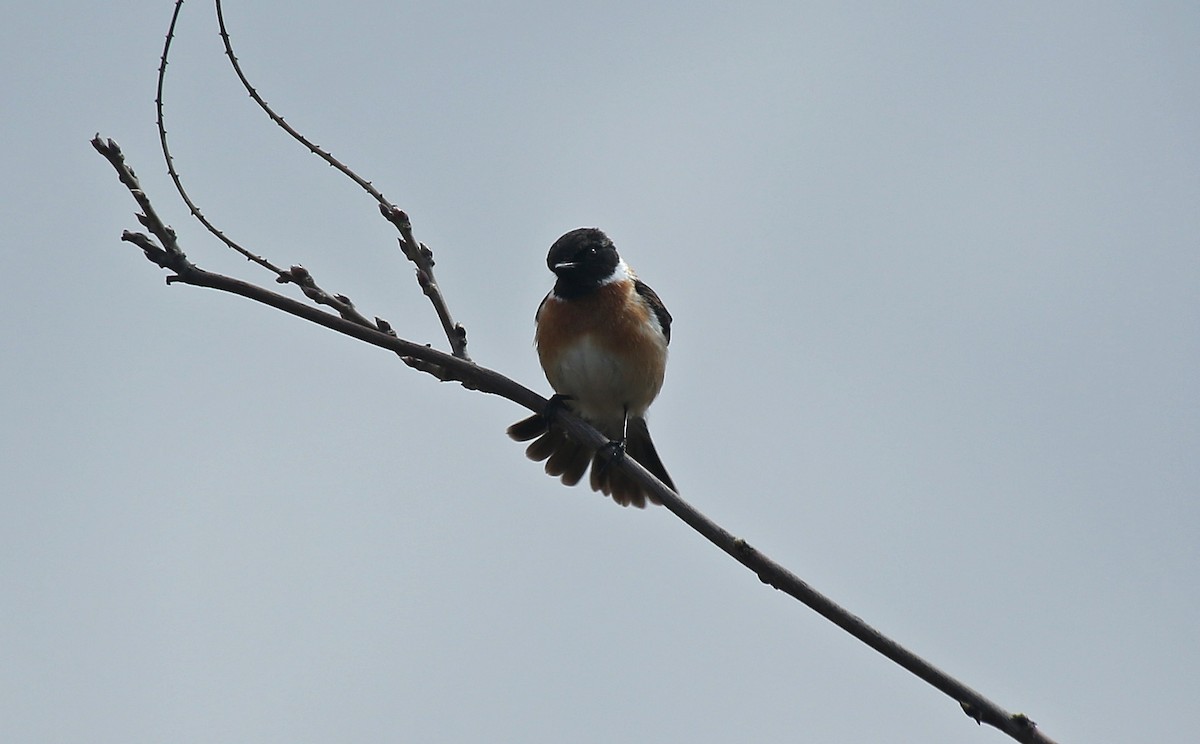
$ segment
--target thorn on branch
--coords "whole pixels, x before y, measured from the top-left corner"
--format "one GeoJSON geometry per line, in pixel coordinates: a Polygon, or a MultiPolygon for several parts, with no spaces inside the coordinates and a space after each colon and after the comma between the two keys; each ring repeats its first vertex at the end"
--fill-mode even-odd
{"type": "Polygon", "coordinates": [[[410,367],[416,370],[430,374],[442,382],[452,382],[458,380],[446,367],[410,356],[401,356],[401,360],[410,367]]]}
{"type": "MultiPolygon", "coordinates": [[[[400,355],[401,359],[405,364],[414,369],[428,374],[443,382],[457,382],[469,390],[477,390],[478,386],[469,381],[460,374],[445,366],[410,356],[400,355]]],[[[433,348],[427,344],[426,348],[433,348]]]]}
{"type": "Polygon", "coordinates": [[[738,553],[738,557],[742,559],[748,559],[754,555],[756,551],[744,538],[735,538],[733,545],[734,549],[738,553]]]}
{"type": "Polygon", "coordinates": [[[979,725],[985,723],[1009,734],[1019,741],[1041,741],[1045,739],[1037,733],[1037,724],[1027,716],[1021,713],[1012,714],[1007,716],[997,715],[996,711],[986,709],[966,701],[960,701],[960,705],[965,714],[979,725]]]}
{"type": "Polygon", "coordinates": [[[1017,726],[1031,732],[1037,728],[1037,724],[1025,715],[1026,714],[1019,713],[1012,715],[1011,719],[1017,726]]]}
{"type": "Polygon", "coordinates": [[[147,259],[164,269],[172,269],[170,258],[167,252],[158,245],[147,235],[143,233],[135,233],[127,230],[122,233],[121,240],[132,243],[142,249],[147,259]]]}

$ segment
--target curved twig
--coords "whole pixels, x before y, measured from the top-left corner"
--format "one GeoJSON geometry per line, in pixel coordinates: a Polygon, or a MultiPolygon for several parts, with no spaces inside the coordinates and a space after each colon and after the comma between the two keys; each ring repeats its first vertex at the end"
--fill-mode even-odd
{"type": "Polygon", "coordinates": [[[230,248],[249,260],[270,271],[285,281],[287,273],[263,257],[253,253],[230,238],[221,230],[211,223],[191,198],[183,185],[168,144],[164,112],[164,93],[166,72],[169,54],[174,37],[177,23],[184,0],[176,0],[160,59],[158,72],[155,102],[156,108],[156,120],[162,152],[170,176],[178,193],[191,214],[212,234],[230,248]]]}
{"type": "Polygon", "coordinates": [[[155,102],[156,110],[156,121],[161,148],[168,172],[177,192],[193,217],[199,221],[208,231],[227,246],[250,261],[274,273],[278,283],[295,283],[305,295],[315,302],[335,309],[345,319],[370,327],[372,322],[357,311],[348,297],[329,293],[320,287],[310,273],[301,266],[293,266],[286,270],[280,268],[264,257],[250,251],[235,241],[211,222],[192,199],[183,184],[170,149],[165,125],[164,100],[165,81],[169,55],[184,0],[176,0],[161,55],[157,78],[155,102]]]}
{"type": "MultiPolygon", "coordinates": [[[[139,246],[150,260],[174,273],[167,282],[211,288],[240,295],[400,355],[414,368],[434,374],[438,379],[458,381],[464,386],[503,397],[532,411],[546,412],[547,399],[501,374],[458,357],[399,338],[383,323],[377,329],[357,323],[240,280],[203,270],[191,263],[176,242],[174,232],[158,218],[115,142],[96,136],[91,144],[108,159],[143,211],[137,218],[159,239],[161,246],[146,234],[125,232],[122,239],[139,246]]],[[[622,457],[612,463],[655,494],[668,510],[751,571],[763,582],[795,598],[958,702],[964,712],[978,723],[988,723],[1023,744],[1053,744],[1025,714],[1011,714],[972,689],[899,645],[762,553],[728,531],[691,506],[630,457],[622,457]]],[[[606,437],[562,406],[551,413],[573,439],[596,449],[607,443],[606,437]]]]}
{"type": "Polygon", "coordinates": [[[226,54],[237,77],[248,94],[270,119],[290,136],[363,189],[379,203],[381,213],[402,233],[399,241],[402,252],[415,266],[419,285],[434,307],[452,350],[453,355],[463,360],[471,361],[467,351],[467,331],[463,325],[454,321],[447,303],[435,278],[433,253],[426,245],[414,239],[410,221],[405,213],[392,203],[369,181],[363,178],[329,152],[313,142],[293,127],[269,105],[247,78],[233,49],[224,18],[222,0],[214,0],[220,35],[226,54]]]}
{"type": "Polygon", "coordinates": [[[270,119],[293,138],[355,183],[383,205],[392,205],[373,184],[360,176],[326,150],[310,140],[292,126],[281,116],[275,112],[250,82],[242,69],[239,61],[233,50],[224,19],[222,1],[215,0],[215,7],[220,36],[224,45],[225,53],[229,59],[234,71],[245,90],[270,119]]]}

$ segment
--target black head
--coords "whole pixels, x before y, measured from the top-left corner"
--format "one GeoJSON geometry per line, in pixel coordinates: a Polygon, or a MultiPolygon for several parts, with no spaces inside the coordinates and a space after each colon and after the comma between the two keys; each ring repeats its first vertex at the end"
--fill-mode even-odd
{"type": "Polygon", "coordinates": [[[612,277],[620,262],[620,258],[611,240],[598,228],[578,228],[563,235],[552,245],[547,258],[548,267],[558,278],[554,292],[561,297],[577,296],[594,289],[612,277]]]}

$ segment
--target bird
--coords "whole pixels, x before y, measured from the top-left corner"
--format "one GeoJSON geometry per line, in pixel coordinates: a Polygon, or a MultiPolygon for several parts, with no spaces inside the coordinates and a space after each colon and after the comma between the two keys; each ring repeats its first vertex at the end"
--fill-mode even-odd
{"type": "Polygon", "coordinates": [[[661,500],[619,469],[610,467],[614,458],[626,453],[673,490],[677,490],[666,470],[651,439],[644,415],[663,387],[672,318],[657,293],[635,275],[606,234],[598,228],[586,227],[568,231],[551,245],[546,264],[556,277],[554,287],[541,302],[535,314],[535,342],[540,364],[555,394],[547,407],[565,406],[610,438],[608,446],[595,450],[574,440],[559,428],[551,425],[552,411],[535,414],[508,427],[507,434],[519,442],[532,441],[525,453],[533,461],[546,461],[545,471],[570,487],[578,483],[591,465],[590,487],[609,496],[620,505],[644,508],[647,502],[658,504],[661,500]]]}

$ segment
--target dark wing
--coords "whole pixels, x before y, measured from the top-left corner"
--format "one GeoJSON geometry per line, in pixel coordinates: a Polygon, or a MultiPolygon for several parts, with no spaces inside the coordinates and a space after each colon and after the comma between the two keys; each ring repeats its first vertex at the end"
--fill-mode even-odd
{"type": "Polygon", "coordinates": [[[552,293],[548,293],[542,300],[539,304],[536,311],[534,316],[535,322],[537,321],[543,308],[547,301],[550,297],[552,293]]]}
{"type": "Polygon", "coordinates": [[[635,280],[635,290],[645,301],[657,318],[662,329],[667,342],[669,343],[671,334],[670,329],[672,317],[655,291],[646,284],[640,280],[635,280]]]}

